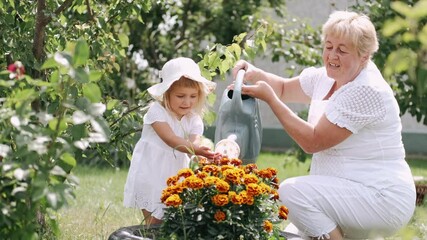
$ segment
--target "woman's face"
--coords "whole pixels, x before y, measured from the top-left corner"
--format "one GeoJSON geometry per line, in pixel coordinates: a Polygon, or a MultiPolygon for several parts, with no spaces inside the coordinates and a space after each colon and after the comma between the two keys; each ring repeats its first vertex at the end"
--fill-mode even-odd
{"type": "Polygon", "coordinates": [[[340,86],[345,84],[355,79],[362,69],[368,59],[368,56],[360,56],[355,46],[348,39],[335,37],[334,35],[327,35],[324,46],[323,53],[323,61],[327,71],[327,75],[337,81],[340,86]]]}
{"type": "Polygon", "coordinates": [[[195,106],[198,101],[199,96],[198,91],[198,89],[189,87],[174,86],[171,90],[169,94],[169,105],[172,111],[173,112],[177,115],[178,119],[181,119],[184,115],[189,113],[195,106]]]}

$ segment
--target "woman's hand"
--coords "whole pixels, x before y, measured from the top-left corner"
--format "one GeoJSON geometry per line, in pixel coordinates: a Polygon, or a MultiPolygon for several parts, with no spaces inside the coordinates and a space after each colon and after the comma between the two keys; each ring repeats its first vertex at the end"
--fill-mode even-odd
{"type": "Polygon", "coordinates": [[[245,70],[244,81],[245,82],[252,84],[254,84],[258,81],[263,79],[265,75],[265,72],[244,60],[239,60],[235,65],[233,69],[232,70],[233,79],[235,79],[239,70],[243,69],[245,70]]]}
{"type": "Polygon", "coordinates": [[[272,101],[278,98],[276,94],[270,85],[263,81],[259,81],[254,85],[243,85],[242,88],[241,93],[247,95],[254,97],[264,101],[268,104],[272,101]]]}

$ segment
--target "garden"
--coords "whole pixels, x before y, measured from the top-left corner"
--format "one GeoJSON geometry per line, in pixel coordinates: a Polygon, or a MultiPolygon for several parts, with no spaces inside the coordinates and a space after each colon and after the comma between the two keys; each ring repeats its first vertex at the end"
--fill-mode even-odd
{"type": "MultiPolygon", "coordinates": [[[[197,62],[205,78],[215,81],[223,81],[238,59],[252,60],[262,58],[272,63],[280,61],[288,63],[282,68],[285,75],[295,75],[307,66],[321,65],[320,27],[311,25],[306,19],[298,19],[286,12],[286,0],[240,1],[157,1],[143,0],[121,1],[46,0],[30,1],[0,0],[0,25],[3,32],[0,47],[0,169],[0,236],[5,239],[105,239],[117,228],[142,223],[141,212],[121,207],[123,186],[133,149],[141,131],[141,125],[150,99],[145,89],[158,81],[159,70],[166,61],[177,56],[191,57],[197,62]]],[[[425,64],[427,53],[427,0],[391,1],[369,1],[350,7],[369,16],[378,30],[381,50],[373,59],[393,88],[402,114],[409,114],[422,124],[427,125],[427,69],[425,64]]],[[[257,162],[259,168],[276,168],[280,180],[307,173],[310,160],[298,151],[283,154],[263,152],[257,162]]],[[[398,236],[404,239],[415,237],[426,237],[426,203],[418,207],[411,223],[398,236]]],[[[408,160],[414,175],[427,177],[426,158],[409,156],[408,160]]],[[[217,117],[212,110],[205,118],[206,125],[212,125],[217,117]]],[[[211,105],[219,98],[212,94],[207,97],[211,105]]],[[[331,9],[336,9],[334,1],[330,2],[331,9]]]]}
{"type": "MultiPolygon", "coordinates": [[[[80,180],[79,186],[76,186],[76,198],[69,205],[60,210],[56,216],[62,231],[60,239],[107,239],[115,231],[121,228],[136,225],[143,223],[143,218],[142,214],[139,210],[123,207],[123,189],[127,173],[127,169],[118,169],[89,166],[80,166],[75,171],[77,176],[80,180]]],[[[310,158],[303,162],[297,160],[294,156],[284,153],[261,152],[256,163],[259,168],[263,168],[272,167],[278,170],[278,177],[280,181],[284,180],[291,177],[307,174],[310,163],[310,158]]],[[[413,218],[408,226],[395,236],[387,239],[423,239],[427,237],[427,197],[425,197],[423,203],[417,207],[413,218]]],[[[409,157],[408,162],[414,175],[427,177],[427,157],[409,157]]],[[[288,222],[284,221],[278,226],[283,229],[288,222]]]]}

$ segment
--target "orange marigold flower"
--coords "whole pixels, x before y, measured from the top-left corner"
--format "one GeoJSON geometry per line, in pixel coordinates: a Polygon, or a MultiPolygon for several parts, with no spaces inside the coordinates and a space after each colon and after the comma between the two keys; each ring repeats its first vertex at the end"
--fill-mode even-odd
{"type": "Polygon", "coordinates": [[[240,184],[241,180],[242,176],[243,178],[244,173],[242,169],[237,169],[231,168],[233,169],[228,169],[224,171],[223,170],[223,175],[226,180],[231,182],[232,183],[236,184],[240,184]]]}
{"type": "Polygon", "coordinates": [[[254,196],[248,195],[246,200],[245,203],[245,204],[249,205],[253,205],[255,201],[256,200],[252,197],[254,196]]]}
{"type": "Polygon", "coordinates": [[[184,189],[184,187],[180,184],[176,184],[178,185],[173,185],[168,187],[162,191],[161,201],[164,202],[170,195],[182,193],[184,189]]]}
{"type": "Polygon", "coordinates": [[[279,179],[276,177],[275,176],[272,180],[272,186],[274,186],[277,190],[279,187],[279,179]]]}
{"type": "Polygon", "coordinates": [[[228,192],[230,188],[230,186],[226,181],[222,180],[218,180],[216,183],[216,189],[220,192],[228,192]]]}
{"type": "Polygon", "coordinates": [[[168,198],[172,195],[171,192],[163,190],[160,200],[164,203],[166,200],[168,198]]]}
{"type": "Polygon", "coordinates": [[[170,206],[177,207],[182,204],[182,200],[178,194],[174,194],[170,196],[169,196],[164,203],[165,203],[166,206],[170,206]]]}
{"type": "Polygon", "coordinates": [[[176,184],[178,182],[179,178],[178,176],[171,176],[173,177],[169,177],[167,180],[167,186],[171,186],[176,184]]]}
{"type": "Polygon", "coordinates": [[[215,183],[220,180],[218,177],[212,176],[207,176],[204,180],[205,186],[209,186],[217,184],[215,183]]]}
{"type": "Polygon", "coordinates": [[[186,178],[195,174],[194,173],[190,168],[182,168],[184,169],[180,169],[178,172],[178,176],[177,174],[178,177],[182,177],[186,178]]]}
{"type": "Polygon", "coordinates": [[[287,207],[283,205],[281,206],[280,207],[280,211],[282,211],[286,213],[287,215],[289,212],[289,211],[287,207]]]}
{"type": "Polygon", "coordinates": [[[262,182],[262,183],[259,184],[260,188],[261,187],[263,195],[265,193],[270,193],[271,191],[271,187],[267,185],[268,184],[262,182]]]}
{"type": "Polygon", "coordinates": [[[258,175],[258,176],[262,178],[266,178],[269,179],[273,177],[274,175],[272,171],[269,170],[271,169],[261,169],[263,170],[259,170],[258,175]]]}
{"type": "Polygon", "coordinates": [[[287,220],[289,211],[287,208],[288,207],[286,207],[282,205],[281,207],[280,205],[279,212],[279,218],[282,219],[287,220]]]}
{"type": "Polygon", "coordinates": [[[244,200],[243,197],[235,192],[229,192],[229,197],[231,202],[236,205],[240,205],[244,204],[244,200]]]}
{"type": "Polygon", "coordinates": [[[218,222],[224,221],[226,219],[226,215],[223,211],[219,210],[217,210],[214,216],[215,220],[218,222]]]}
{"type": "Polygon", "coordinates": [[[246,203],[249,197],[247,192],[248,191],[244,190],[240,192],[239,193],[238,195],[242,197],[243,203],[246,203]]]}
{"type": "Polygon", "coordinates": [[[266,232],[272,232],[273,228],[273,225],[270,221],[266,220],[264,221],[264,225],[263,227],[266,232]]]}
{"type": "Polygon", "coordinates": [[[224,157],[220,159],[219,164],[222,165],[228,165],[230,163],[230,159],[226,157],[224,157]]]}
{"type": "Polygon", "coordinates": [[[203,179],[207,177],[208,175],[209,177],[208,173],[201,171],[197,173],[196,176],[201,179],[203,179]]]}
{"type": "Polygon", "coordinates": [[[224,206],[228,204],[229,202],[228,196],[224,194],[218,194],[212,197],[212,202],[217,206],[224,206]]]}
{"type": "Polygon", "coordinates": [[[243,177],[243,181],[245,184],[254,183],[258,183],[259,180],[257,176],[253,174],[245,174],[243,177]]]}
{"type": "Polygon", "coordinates": [[[220,170],[220,167],[215,165],[207,165],[203,167],[203,171],[207,173],[211,173],[212,175],[216,176],[220,170]]]}
{"type": "Polygon", "coordinates": [[[252,164],[248,164],[244,167],[245,173],[255,173],[259,170],[256,169],[258,169],[256,164],[250,163],[252,164]]]}
{"type": "Polygon", "coordinates": [[[279,195],[277,191],[275,190],[271,190],[270,194],[272,195],[271,199],[274,200],[278,200],[279,199],[279,195]]]}
{"type": "Polygon", "coordinates": [[[275,176],[277,175],[277,169],[273,168],[269,167],[271,168],[268,168],[268,169],[274,177],[275,176]]]}
{"type": "Polygon", "coordinates": [[[238,158],[234,158],[231,160],[231,164],[235,166],[240,166],[242,164],[242,160],[238,158]]]}
{"type": "Polygon", "coordinates": [[[233,197],[234,196],[238,194],[234,191],[229,191],[228,193],[229,197],[233,197]]]}
{"type": "Polygon", "coordinates": [[[263,191],[264,190],[260,187],[261,186],[255,183],[251,183],[249,184],[248,184],[246,189],[249,195],[254,196],[256,196],[260,195],[263,191]]]}
{"type": "Polygon", "coordinates": [[[193,175],[188,177],[183,181],[183,185],[186,187],[193,189],[201,189],[203,187],[204,183],[202,179],[198,178],[198,177],[193,175]]]}
{"type": "Polygon", "coordinates": [[[221,168],[222,173],[223,172],[229,169],[234,169],[235,167],[231,165],[222,165],[221,168]]]}

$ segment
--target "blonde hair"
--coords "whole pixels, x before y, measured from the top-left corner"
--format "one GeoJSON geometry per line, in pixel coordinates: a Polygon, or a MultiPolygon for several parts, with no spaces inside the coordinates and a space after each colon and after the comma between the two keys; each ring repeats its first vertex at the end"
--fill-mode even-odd
{"type": "Polygon", "coordinates": [[[328,21],[323,25],[322,32],[322,39],[324,43],[326,38],[329,35],[331,35],[350,40],[357,50],[359,55],[359,56],[368,55],[370,59],[377,50],[378,50],[379,46],[376,32],[375,28],[373,24],[370,20],[368,16],[360,14],[354,12],[344,11],[336,11],[330,15],[328,21]]]}
{"type": "Polygon", "coordinates": [[[179,80],[175,81],[163,95],[163,99],[162,103],[165,108],[170,111],[171,111],[170,102],[170,94],[173,89],[177,87],[185,87],[190,88],[197,89],[198,93],[198,100],[195,106],[194,107],[194,112],[198,114],[203,117],[203,116],[207,111],[207,106],[206,102],[207,92],[203,83],[187,78],[183,76],[179,80]]]}

